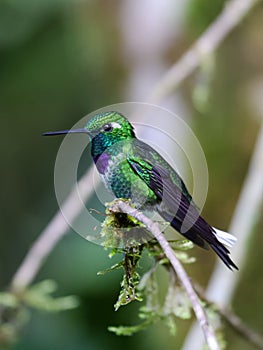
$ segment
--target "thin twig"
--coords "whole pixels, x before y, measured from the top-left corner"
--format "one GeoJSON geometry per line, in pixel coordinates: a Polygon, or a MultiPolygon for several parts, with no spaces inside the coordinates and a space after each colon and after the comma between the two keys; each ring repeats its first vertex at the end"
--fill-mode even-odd
{"type": "Polygon", "coordinates": [[[225,309],[218,308],[217,310],[221,316],[233,329],[234,330],[247,341],[259,349],[263,350],[263,337],[252,329],[246,324],[235,314],[229,310],[225,309]]]}
{"type": "Polygon", "coordinates": [[[216,50],[219,45],[231,31],[234,27],[238,25],[249,11],[259,0],[231,0],[233,1],[228,1],[223,11],[211,25],[207,29],[197,41],[186,52],[163,76],[153,89],[149,96],[149,102],[157,103],[166,96],[169,95],[203,62],[204,58],[216,50]]]}
{"type": "MultiPolygon", "coordinates": [[[[255,146],[249,168],[232,220],[230,227],[230,232],[237,235],[238,239],[235,247],[232,251],[232,256],[241,270],[245,262],[244,257],[247,249],[250,233],[257,219],[260,215],[263,202],[263,123],[262,123],[255,146]]],[[[206,295],[209,300],[212,300],[223,309],[228,305],[234,293],[240,274],[234,274],[227,271],[218,262],[208,285],[206,295]]],[[[194,348],[198,350],[203,348],[198,326],[196,323],[192,328],[184,344],[183,350],[194,348]]]]}
{"type": "Polygon", "coordinates": [[[90,184],[94,183],[93,176],[94,167],[91,167],[72,190],[62,207],[56,214],[34,243],[16,272],[11,282],[11,290],[21,290],[26,288],[33,280],[47,257],[61,238],[67,233],[70,227],[68,223],[65,219],[62,213],[67,213],[67,220],[72,223],[81,211],[81,202],[78,198],[80,192],[87,201],[92,194],[90,184]]]}
{"type": "Polygon", "coordinates": [[[228,308],[223,308],[214,302],[208,300],[205,294],[205,290],[199,285],[195,284],[194,287],[197,294],[200,298],[202,300],[208,305],[213,306],[216,311],[226,323],[246,341],[250,343],[259,349],[263,350],[263,336],[258,332],[252,329],[239,317],[232,311],[228,308]]]}
{"type": "Polygon", "coordinates": [[[127,214],[133,217],[144,224],[146,227],[153,235],[160,245],[183,286],[191,302],[199,324],[203,331],[209,349],[214,350],[219,350],[220,348],[213,330],[209,323],[205,312],[201,305],[201,304],[192,284],[189,277],[185,271],[183,267],[177,258],[173,250],[164,236],[160,230],[158,224],[154,222],[147,217],[142,213],[125,202],[120,200],[114,203],[114,205],[109,209],[114,212],[122,212],[127,214]]]}

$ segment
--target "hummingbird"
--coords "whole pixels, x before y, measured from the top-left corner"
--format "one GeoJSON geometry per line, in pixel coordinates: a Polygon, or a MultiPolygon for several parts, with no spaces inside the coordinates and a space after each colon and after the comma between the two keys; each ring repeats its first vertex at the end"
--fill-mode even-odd
{"type": "Polygon", "coordinates": [[[154,148],[137,138],[132,124],[120,113],[115,110],[94,115],[88,122],[84,128],[68,130],[45,132],[42,136],[49,136],[73,133],[85,133],[90,137],[91,145],[91,155],[101,178],[106,188],[117,198],[130,199],[137,209],[155,211],[178,232],[198,246],[208,249],[210,246],[229,269],[238,268],[230,257],[230,252],[227,247],[231,247],[237,239],[233,235],[212,227],[199,213],[198,209],[179,174],[173,168],[154,148]]]}

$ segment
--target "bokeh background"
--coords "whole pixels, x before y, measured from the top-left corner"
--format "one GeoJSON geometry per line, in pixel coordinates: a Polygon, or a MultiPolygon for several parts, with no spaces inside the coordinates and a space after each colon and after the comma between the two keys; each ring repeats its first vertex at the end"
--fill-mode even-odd
{"type": "MultiPolygon", "coordinates": [[[[58,209],[53,186],[53,170],[56,155],[61,139],[45,139],[40,136],[43,131],[69,128],[81,117],[103,106],[124,101],[145,101],[153,84],[157,83],[167,68],[176,61],[222,10],[225,1],[193,0],[140,1],[64,0],[0,0],[0,67],[1,165],[0,286],[2,290],[7,286],[30,246],[58,209]]],[[[184,117],[199,139],[207,158],[210,187],[203,215],[215,226],[227,230],[242,187],[262,116],[263,86],[263,4],[259,3],[227,38],[212,57],[205,61],[197,72],[189,77],[162,105],[184,117]]],[[[50,277],[59,284],[58,295],[76,294],[81,298],[80,308],[58,314],[50,314],[33,312],[31,320],[18,341],[11,348],[15,350],[78,349],[153,349],[179,349],[191,322],[178,322],[177,337],[171,336],[165,326],[160,323],[132,337],[119,337],[107,331],[107,325],[136,324],[138,307],[136,303],[114,313],[113,305],[118,294],[121,275],[117,272],[97,277],[96,272],[112,264],[102,247],[89,243],[71,230],[52,252],[37,277],[37,282],[50,277]]],[[[262,295],[263,287],[262,263],[263,223],[262,214],[253,230],[240,280],[233,301],[234,310],[252,327],[259,331],[263,329],[262,295]]],[[[194,279],[205,287],[215,261],[215,255],[195,248],[194,253],[199,260],[189,270],[194,279]]],[[[231,330],[227,330],[228,349],[254,349],[231,330]]]]}

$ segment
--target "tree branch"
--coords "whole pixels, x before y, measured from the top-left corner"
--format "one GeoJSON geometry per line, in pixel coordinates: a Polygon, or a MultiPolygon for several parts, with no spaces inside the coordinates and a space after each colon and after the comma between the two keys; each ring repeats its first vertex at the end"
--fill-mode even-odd
{"type": "Polygon", "coordinates": [[[196,292],[200,298],[208,304],[213,306],[221,317],[223,321],[224,321],[236,332],[247,341],[259,349],[263,350],[263,338],[261,334],[250,328],[247,324],[228,308],[223,308],[214,302],[208,300],[205,294],[205,290],[201,287],[196,284],[194,285],[196,292]]]}
{"type": "Polygon", "coordinates": [[[225,309],[218,308],[218,311],[221,316],[233,329],[234,330],[247,341],[259,349],[263,350],[263,336],[256,332],[247,325],[235,314],[229,310],[225,309]]]}
{"type": "Polygon", "coordinates": [[[58,242],[68,231],[70,227],[61,212],[67,212],[67,218],[71,223],[78,216],[81,210],[81,202],[78,198],[78,190],[87,201],[91,196],[93,194],[92,189],[88,184],[95,183],[95,178],[93,181],[93,174],[94,168],[92,166],[72,190],[62,207],[56,214],[31,247],[29,251],[13,277],[11,284],[11,290],[23,290],[31,283],[42,266],[46,258],[54,248],[58,242]]]}
{"type": "Polygon", "coordinates": [[[203,61],[205,57],[215,51],[218,46],[233,29],[241,22],[244,17],[259,0],[231,0],[233,1],[228,1],[223,11],[211,25],[207,29],[202,35],[179,60],[167,71],[153,89],[149,96],[149,102],[156,103],[163,99],[166,96],[171,94],[203,61]]]}
{"type": "MultiPolygon", "coordinates": [[[[233,216],[229,231],[238,235],[238,240],[232,252],[232,256],[241,270],[245,262],[244,258],[248,244],[248,240],[252,229],[254,227],[255,221],[260,214],[263,203],[263,122],[262,122],[248,172],[238,201],[235,212],[233,216]]],[[[232,298],[239,276],[239,274],[231,274],[226,272],[223,266],[221,266],[218,262],[208,285],[206,295],[208,299],[219,305],[221,309],[224,309],[229,303],[232,298]],[[222,281],[224,281],[224,285],[222,289],[222,281]]],[[[189,333],[183,348],[185,350],[193,348],[196,350],[202,349],[202,345],[203,341],[200,337],[200,333],[197,325],[194,325],[189,333]]]]}
{"type": "Polygon", "coordinates": [[[205,337],[209,349],[214,350],[218,350],[220,349],[215,335],[213,330],[209,323],[205,312],[201,305],[201,304],[192,284],[189,277],[186,273],[183,267],[177,258],[173,250],[164,236],[160,230],[158,224],[154,222],[147,217],[142,213],[125,202],[119,200],[114,203],[109,209],[113,212],[120,212],[125,213],[133,217],[144,224],[146,227],[153,235],[158,242],[169,261],[177,276],[185,290],[191,302],[198,321],[205,337]]]}

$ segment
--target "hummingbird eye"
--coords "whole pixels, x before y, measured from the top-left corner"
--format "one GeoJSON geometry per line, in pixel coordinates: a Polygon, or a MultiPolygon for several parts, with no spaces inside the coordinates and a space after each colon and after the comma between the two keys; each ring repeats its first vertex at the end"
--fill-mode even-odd
{"type": "Polygon", "coordinates": [[[113,126],[110,124],[106,124],[103,126],[103,130],[106,132],[109,132],[113,130],[113,126]]]}

